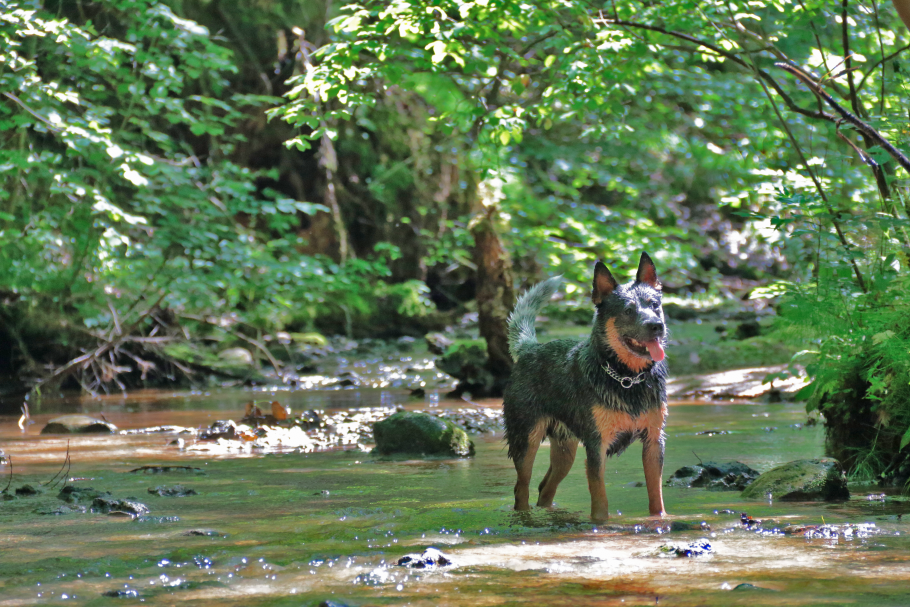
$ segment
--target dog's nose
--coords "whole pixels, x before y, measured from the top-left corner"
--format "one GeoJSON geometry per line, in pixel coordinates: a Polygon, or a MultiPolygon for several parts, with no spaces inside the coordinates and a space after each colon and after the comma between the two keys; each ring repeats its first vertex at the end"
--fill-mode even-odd
{"type": "Polygon", "coordinates": [[[663,323],[659,321],[649,321],[644,323],[645,329],[654,337],[659,337],[663,335],[665,329],[663,323]]]}

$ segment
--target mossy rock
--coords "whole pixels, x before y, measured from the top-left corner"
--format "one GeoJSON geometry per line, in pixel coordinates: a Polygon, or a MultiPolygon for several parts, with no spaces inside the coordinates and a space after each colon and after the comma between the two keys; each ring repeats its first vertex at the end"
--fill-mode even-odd
{"type": "Polygon", "coordinates": [[[491,394],[496,386],[496,379],[487,367],[489,360],[485,341],[471,341],[457,342],[448,348],[444,355],[437,359],[435,364],[438,369],[459,380],[457,393],[469,392],[476,396],[481,396],[491,394]]]}
{"type": "Polygon", "coordinates": [[[253,379],[259,381],[264,381],[268,379],[260,372],[250,351],[244,348],[228,348],[216,354],[202,347],[185,342],[176,342],[164,346],[164,352],[167,356],[192,367],[201,368],[220,376],[235,378],[253,379]]]}
{"type": "Polygon", "coordinates": [[[255,361],[251,352],[245,348],[237,347],[236,347],[223,350],[217,354],[219,359],[229,366],[236,367],[244,367],[253,366],[255,361]]]}
{"type": "Polygon", "coordinates": [[[406,412],[399,412],[384,420],[374,424],[374,435],[376,442],[375,452],[384,455],[400,453],[449,456],[467,457],[474,455],[474,445],[465,432],[451,422],[424,413],[406,412]]]}
{"type": "Polygon", "coordinates": [[[769,493],[774,500],[791,501],[808,501],[817,500],[832,501],[847,500],[849,496],[846,480],[841,464],[836,460],[828,458],[809,460],[798,460],[776,467],[761,475],[748,487],[742,493],[742,499],[764,500],[769,493]]]}
{"type": "Polygon", "coordinates": [[[322,334],[314,332],[293,332],[288,334],[293,342],[297,344],[318,347],[324,347],[328,345],[328,341],[322,334]]]}
{"type": "Polygon", "coordinates": [[[93,418],[88,416],[75,414],[76,415],[66,415],[50,420],[45,427],[41,430],[41,434],[90,434],[94,433],[103,434],[113,434],[117,432],[117,427],[113,424],[101,419],[93,418]]]}

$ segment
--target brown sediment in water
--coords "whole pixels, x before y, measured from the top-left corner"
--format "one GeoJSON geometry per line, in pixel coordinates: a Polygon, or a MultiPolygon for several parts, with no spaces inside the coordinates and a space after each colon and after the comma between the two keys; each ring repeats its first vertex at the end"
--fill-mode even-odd
{"type": "MultiPolygon", "coordinates": [[[[39,436],[40,427],[58,412],[41,411],[23,435],[12,417],[0,420],[1,448],[14,459],[13,489],[28,482],[43,493],[0,503],[0,534],[7,549],[0,551],[0,605],[25,605],[63,600],[76,605],[99,601],[102,592],[131,587],[150,604],[185,604],[216,601],[221,605],[278,604],[297,596],[299,604],[316,604],[327,599],[353,605],[637,605],[714,605],[903,604],[910,575],[910,527],[897,517],[910,510],[906,501],[889,491],[885,501],[864,499],[860,492],[848,502],[830,504],[745,502],[736,493],[665,487],[668,521],[682,521],[681,531],[666,532],[647,517],[646,489],[632,486],[643,479],[637,448],[609,461],[606,481],[613,519],[596,529],[586,516],[589,499],[582,464],[576,465],[561,485],[553,511],[534,509],[525,517],[510,511],[513,471],[499,435],[476,435],[477,456],[470,460],[378,461],[362,450],[237,456],[186,452],[166,445],[176,435],[39,436]],[[35,511],[60,505],[57,487],[41,485],[58,472],[68,450],[72,463],[68,483],[110,492],[115,499],[139,498],[152,514],[131,521],[96,513],[39,516],[35,511]],[[868,537],[819,539],[749,530],[740,523],[740,511],[763,520],[766,531],[776,527],[874,522],[879,531],[868,537]],[[450,555],[455,565],[423,574],[390,564],[402,556],[435,545],[450,555]],[[703,536],[712,544],[714,554],[693,558],[659,557],[661,545],[692,542],[703,536]],[[140,465],[184,465],[202,468],[206,474],[129,474],[140,465]],[[147,494],[148,487],[177,482],[195,490],[199,495],[175,498],[147,494]],[[744,582],[769,590],[731,591],[744,582]],[[197,529],[214,529],[215,535],[187,536],[197,529]]],[[[671,402],[665,471],[698,461],[737,459],[761,471],[784,461],[822,455],[822,428],[795,427],[806,419],[801,404],[671,402]],[[697,432],[717,428],[729,432],[708,437],[697,432]]],[[[171,399],[173,411],[147,393],[141,401],[85,405],[87,414],[99,413],[122,429],[163,425],[206,426],[216,419],[241,418],[250,391],[171,399]]],[[[338,394],[269,394],[255,399],[280,400],[294,409],[392,405],[433,410],[473,405],[447,399],[408,401],[406,393],[378,394],[339,389],[338,394]]],[[[547,469],[544,456],[533,473],[537,483],[547,469]]],[[[500,402],[489,399],[475,404],[496,409],[500,402]]]]}

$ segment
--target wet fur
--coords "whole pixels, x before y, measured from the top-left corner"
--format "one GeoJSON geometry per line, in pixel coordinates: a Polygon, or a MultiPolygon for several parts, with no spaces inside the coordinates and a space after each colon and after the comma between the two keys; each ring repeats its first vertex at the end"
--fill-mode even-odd
{"type": "Polygon", "coordinates": [[[591,337],[583,341],[558,340],[539,345],[533,330],[533,319],[559,283],[553,278],[535,287],[520,299],[510,320],[510,349],[517,358],[504,398],[504,414],[509,457],[514,461],[518,477],[515,489],[515,510],[528,510],[530,476],[537,449],[545,436],[550,437],[550,468],[540,484],[538,506],[550,507],[558,485],[571,468],[579,441],[585,447],[587,475],[592,499],[591,518],[601,521],[608,516],[603,474],[607,457],[620,454],[635,440],[641,440],[651,515],[664,514],[661,489],[666,412],[666,364],[641,357],[624,345],[624,337],[646,342],[655,335],[665,342],[666,332],[660,302],[660,288],[651,259],[644,253],[635,282],[619,286],[603,264],[596,265],[592,299],[596,305],[591,337]],[[626,389],[602,369],[606,363],[623,377],[644,372],[643,382],[626,389]]]}

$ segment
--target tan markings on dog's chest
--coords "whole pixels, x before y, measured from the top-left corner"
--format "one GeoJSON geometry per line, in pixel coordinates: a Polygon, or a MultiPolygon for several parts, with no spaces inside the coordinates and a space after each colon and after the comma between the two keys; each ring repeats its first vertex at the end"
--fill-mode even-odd
{"type": "Polygon", "coordinates": [[[596,425],[601,436],[603,445],[609,446],[620,433],[628,432],[636,436],[645,432],[649,440],[658,440],[662,435],[668,411],[667,403],[661,403],[660,407],[649,410],[635,417],[625,412],[610,409],[603,406],[595,406],[592,411],[596,425]]]}

